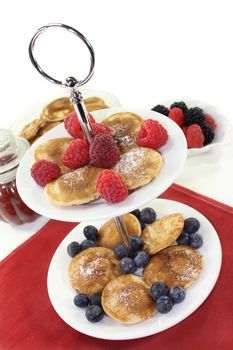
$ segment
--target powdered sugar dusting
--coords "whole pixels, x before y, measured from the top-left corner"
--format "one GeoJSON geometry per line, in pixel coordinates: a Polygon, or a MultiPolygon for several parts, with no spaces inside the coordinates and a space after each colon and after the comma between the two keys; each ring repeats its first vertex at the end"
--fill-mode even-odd
{"type": "MultiPolygon", "coordinates": [[[[144,160],[145,152],[143,148],[135,148],[130,151],[122,155],[121,159],[119,161],[115,166],[115,170],[121,172],[125,174],[131,174],[135,172],[137,170],[141,168],[140,165],[143,160],[144,160]]],[[[143,169],[141,169],[141,174],[143,173],[143,169]]]]}
{"type": "Polygon", "coordinates": [[[101,276],[105,274],[106,274],[106,269],[103,268],[103,267],[106,263],[106,259],[102,257],[96,257],[95,260],[87,262],[89,263],[87,264],[80,264],[78,267],[81,274],[88,277],[101,276]]]}

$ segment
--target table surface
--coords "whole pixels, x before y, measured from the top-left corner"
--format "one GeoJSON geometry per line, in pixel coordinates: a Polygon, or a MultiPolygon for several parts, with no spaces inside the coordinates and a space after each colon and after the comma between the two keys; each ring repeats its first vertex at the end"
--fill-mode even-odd
{"type": "MultiPolygon", "coordinates": [[[[173,2],[169,2],[170,11],[167,11],[167,2],[148,2],[143,8],[137,1],[127,2],[119,0],[114,8],[114,17],[107,0],[101,0],[102,6],[109,14],[99,10],[99,3],[88,0],[79,4],[79,11],[83,14],[78,19],[78,29],[86,35],[95,48],[96,54],[96,69],[92,80],[85,86],[107,91],[117,96],[122,106],[149,109],[159,103],[178,100],[190,101],[191,105],[210,106],[233,123],[232,104],[233,57],[230,43],[233,24],[231,18],[230,3],[223,6],[217,2],[211,2],[211,16],[209,16],[210,2],[191,2],[188,6],[186,1],[173,2]],[[190,26],[190,17],[199,19],[198,26],[190,26]],[[185,47],[185,54],[176,48],[179,41],[179,47],[185,47]],[[154,16],[158,12],[162,16],[154,16]],[[132,17],[132,2],[134,9],[132,17]]],[[[41,6],[35,11],[33,3],[23,1],[14,5],[14,12],[10,3],[5,3],[0,22],[1,50],[4,54],[1,57],[0,73],[2,82],[1,89],[2,101],[1,105],[0,126],[7,127],[30,105],[39,100],[41,96],[54,94],[54,86],[40,76],[31,65],[28,56],[28,44],[32,36],[39,27],[50,22],[63,22],[77,27],[77,11],[70,11],[71,6],[77,8],[77,1],[69,0],[70,6],[64,7],[60,2],[46,4],[46,11],[41,6]],[[18,14],[25,4],[27,8],[27,17],[23,21],[18,14]]],[[[233,206],[232,180],[233,176],[232,156],[233,152],[233,135],[231,131],[229,143],[203,154],[189,158],[176,182],[179,184],[229,205],[233,206]]],[[[46,222],[47,218],[39,218],[36,222],[16,227],[0,223],[0,260],[6,256],[41,227],[46,222]]],[[[48,57],[46,69],[49,64],[56,63],[52,57],[53,51],[48,53],[49,45],[40,47],[44,56],[48,57]]],[[[67,61],[65,41],[59,42],[61,49],[57,57],[67,61]]],[[[69,61],[80,57],[69,55],[69,61]]],[[[56,64],[53,71],[60,71],[56,64]]]]}

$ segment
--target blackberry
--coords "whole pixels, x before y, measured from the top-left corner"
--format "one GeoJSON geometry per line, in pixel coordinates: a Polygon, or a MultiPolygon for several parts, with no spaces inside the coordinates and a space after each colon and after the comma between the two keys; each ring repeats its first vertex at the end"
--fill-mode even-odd
{"type": "Polygon", "coordinates": [[[207,145],[211,143],[214,138],[215,134],[212,128],[209,126],[205,124],[200,124],[200,126],[204,135],[205,140],[204,141],[204,145],[207,145]]]}
{"type": "Polygon", "coordinates": [[[189,126],[193,124],[197,124],[199,125],[203,123],[204,119],[204,113],[202,109],[198,107],[193,107],[195,108],[191,108],[186,111],[184,116],[185,126],[189,126]]]}
{"type": "Polygon", "coordinates": [[[178,102],[173,102],[175,103],[171,104],[170,109],[175,108],[180,108],[184,113],[185,114],[188,110],[188,108],[186,104],[182,101],[178,102]]]}
{"type": "Polygon", "coordinates": [[[163,105],[157,105],[150,110],[157,112],[166,116],[168,116],[169,112],[169,109],[163,105]]]}

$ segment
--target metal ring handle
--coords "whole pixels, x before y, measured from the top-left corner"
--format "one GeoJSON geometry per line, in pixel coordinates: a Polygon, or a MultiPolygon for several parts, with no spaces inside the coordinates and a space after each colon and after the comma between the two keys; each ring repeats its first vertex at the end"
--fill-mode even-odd
{"type": "Polygon", "coordinates": [[[76,81],[76,87],[81,86],[87,82],[92,76],[94,72],[95,59],[94,50],[92,46],[88,40],[84,37],[85,36],[72,27],[69,26],[61,23],[52,23],[39,28],[31,40],[30,44],[29,45],[29,56],[31,61],[33,65],[40,74],[45,78],[51,82],[66,87],[70,87],[69,82],[65,81],[65,82],[55,79],[46,73],[40,66],[34,57],[34,51],[35,43],[38,37],[47,30],[49,29],[62,28],[74,34],[80,38],[85,44],[89,50],[91,63],[89,72],[86,78],[82,80],[78,81],[76,81]]]}

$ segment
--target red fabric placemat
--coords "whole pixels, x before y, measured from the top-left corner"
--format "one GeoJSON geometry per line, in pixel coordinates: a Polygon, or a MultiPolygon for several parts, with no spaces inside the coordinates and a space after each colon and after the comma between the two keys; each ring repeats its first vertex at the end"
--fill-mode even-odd
{"type": "Polygon", "coordinates": [[[0,263],[0,350],[65,350],[114,349],[118,350],[141,349],[146,350],[157,349],[162,350],[205,349],[228,350],[233,347],[233,333],[232,329],[233,317],[232,279],[233,273],[233,241],[232,237],[233,225],[233,208],[193,192],[177,185],[173,185],[160,197],[176,200],[189,205],[203,213],[212,223],[218,232],[221,241],[223,253],[223,261],[220,276],[214,289],[202,306],[186,319],[177,325],[165,331],[152,336],[136,340],[120,341],[110,341],[92,338],[82,334],[74,330],[61,320],[54,310],[49,300],[47,290],[47,273],[51,258],[60,242],[76,224],[51,220],[39,231],[0,263]]]}

